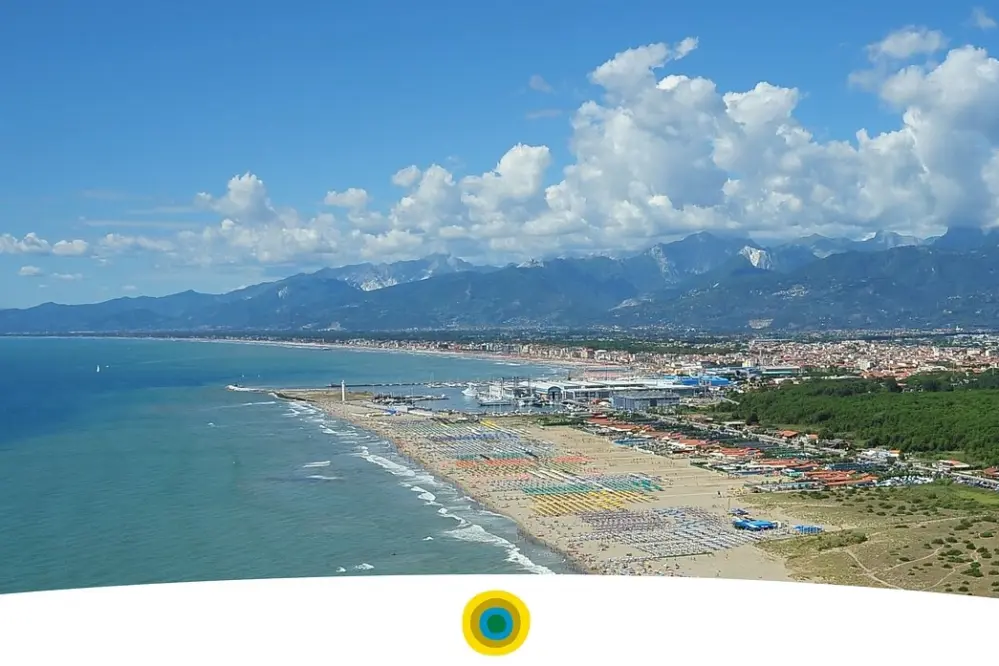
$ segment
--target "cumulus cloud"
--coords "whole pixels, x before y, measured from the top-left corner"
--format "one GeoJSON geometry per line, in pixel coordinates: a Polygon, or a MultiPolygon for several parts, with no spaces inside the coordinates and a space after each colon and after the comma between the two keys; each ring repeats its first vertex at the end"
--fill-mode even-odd
{"type": "Polygon", "coordinates": [[[80,240],[75,240],[69,241],[61,240],[52,245],[52,254],[59,256],[82,256],[88,253],[89,249],[89,245],[86,241],[80,240]]]}
{"type": "Polygon", "coordinates": [[[44,274],[43,270],[38,267],[29,265],[25,265],[19,269],[18,274],[21,277],[28,277],[32,278],[37,277],[42,277],[44,274]]]}
{"type": "Polygon", "coordinates": [[[351,209],[359,209],[363,208],[367,205],[369,198],[368,193],[363,189],[353,187],[341,192],[331,191],[327,193],[324,202],[326,205],[351,209]]]}
{"type": "Polygon", "coordinates": [[[870,68],[853,72],[847,78],[851,84],[870,91],[876,91],[885,79],[897,71],[899,63],[912,60],[921,56],[925,57],[939,52],[947,46],[948,41],[942,32],[919,26],[909,26],[890,32],[885,38],[866,47],[870,68]]]}
{"type": "Polygon", "coordinates": [[[89,244],[83,240],[62,240],[52,243],[40,237],[35,232],[31,232],[19,239],[10,234],[0,234],[0,254],[27,254],[69,256],[81,256],[87,254],[89,250],[89,244]]]}
{"type": "Polygon", "coordinates": [[[66,274],[68,273],[52,273],[51,276],[54,279],[65,281],[78,281],[83,279],[82,274],[78,273],[66,274]]]}
{"type": "Polygon", "coordinates": [[[948,40],[940,31],[918,26],[909,26],[892,32],[882,40],[867,47],[869,58],[873,60],[884,58],[895,60],[905,60],[920,55],[926,55],[936,53],[946,47],[948,40]]]}
{"type": "Polygon", "coordinates": [[[861,237],[880,229],[928,235],[950,224],[995,225],[999,214],[999,120],[992,110],[999,107],[999,63],[980,48],[953,48],[939,63],[917,61],[946,47],[947,39],[937,31],[912,26],[894,32],[865,50],[879,74],[871,91],[898,113],[897,129],[874,135],[860,127],[852,140],[819,141],[795,118],[802,91],[766,80],[745,91],[722,91],[708,78],[687,76],[676,70],[677,62],[698,47],[697,39],[647,45],[623,51],[590,72],[590,80],[604,91],[602,97],[583,103],[571,117],[571,163],[558,174],[551,173],[551,153],[547,146],[515,145],[488,172],[460,177],[438,164],[404,167],[390,181],[405,193],[385,210],[368,210],[368,192],[356,187],[328,193],[326,203],[343,211],[307,218],[274,208],[261,180],[250,173],[233,179],[222,196],[201,195],[200,200],[225,217],[220,224],[186,238],[234,262],[246,257],[272,264],[309,256],[333,263],[363,258],[398,259],[447,250],[470,259],[502,261],[549,254],[632,251],[700,230],[746,234],[768,242],[813,233],[861,237]]]}
{"type": "MultiPolygon", "coordinates": [[[[222,193],[197,195],[196,205],[219,216],[217,224],[150,243],[112,234],[96,242],[99,248],[160,250],[194,263],[342,264],[364,259],[395,260],[448,251],[473,261],[504,262],[549,255],[632,252],[700,230],[748,235],[766,243],[817,233],[860,238],[880,229],[928,236],[950,225],[999,226],[999,87],[999,62],[980,47],[960,46],[946,52],[947,38],[928,28],[910,27],[895,31],[865,50],[872,64],[866,86],[897,118],[894,128],[877,134],[858,127],[853,136],[819,141],[796,116],[804,91],[785,82],[763,80],[746,90],[722,90],[709,78],[685,75],[679,66],[699,46],[696,39],[645,45],[623,51],[593,69],[588,78],[601,92],[569,115],[571,159],[557,172],[547,145],[513,145],[486,173],[460,174],[441,164],[407,165],[389,178],[401,194],[395,202],[376,209],[360,184],[344,183],[326,194],[327,209],[312,215],[274,205],[262,179],[250,172],[231,179],[222,193]]],[[[0,237],[0,248],[41,246],[41,239],[0,237]]]]}

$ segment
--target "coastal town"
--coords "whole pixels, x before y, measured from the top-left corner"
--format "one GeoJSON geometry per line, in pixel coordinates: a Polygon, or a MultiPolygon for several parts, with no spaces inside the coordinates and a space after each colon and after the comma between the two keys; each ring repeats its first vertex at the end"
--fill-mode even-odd
{"type": "Polygon", "coordinates": [[[456,405],[443,394],[433,403],[341,385],[324,390],[282,390],[277,397],[310,402],[332,415],[381,434],[406,456],[458,486],[483,505],[514,520],[526,534],[563,554],[579,571],[636,575],[709,576],[833,582],[999,595],[999,570],[981,569],[999,548],[988,525],[999,518],[990,512],[999,499],[999,469],[958,455],[910,452],[818,428],[792,427],[759,419],[755,412],[737,419],[741,401],[784,387],[870,385],[886,395],[912,396],[921,377],[942,373],[989,374],[999,362],[994,339],[975,338],[936,344],[902,344],[878,341],[800,342],[756,339],[734,349],[658,353],[579,347],[363,341],[342,342],[349,346],[427,353],[487,355],[530,362],[562,361],[579,366],[571,379],[548,377],[492,379],[464,384],[465,405],[456,405]],[[949,546],[973,525],[981,525],[973,554],[957,553],[949,546]],[[967,564],[969,583],[952,575],[957,564],[967,564]],[[863,551],[887,543],[894,560],[886,561],[880,550],[863,551]],[[860,575],[849,562],[828,563],[841,556],[857,559],[860,575]],[[910,547],[927,550],[918,560],[908,554],[910,547]],[[931,554],[939,570],[926,569],[931,554]],[[910,543],[912,535],[933,537],[910,543]]]}
{"type": "Polygon", "coordinates": [[[285,342],[307,345],[325,345],[363,349],[456,354],[518,359],[529,362],[598,364],[649,373],[691,373],[719,367],[773,367],[792,368],[802,371],[839,371],[871,376],[903,378],[914,373],[957,368],[971,370],[999,367],[999,334],[950,335],[934,340],[923,338],[878,340],[848,339],[829,341],[754,338],[718,343],[692,343],[684,341],[665,341],[657,344],[608,339],[604,348],[595,340],[592,344],[524,343],[500,341],[471,341],[407,340],[356,338],[326,342],[308,338],[282,338],[285,342]]]}

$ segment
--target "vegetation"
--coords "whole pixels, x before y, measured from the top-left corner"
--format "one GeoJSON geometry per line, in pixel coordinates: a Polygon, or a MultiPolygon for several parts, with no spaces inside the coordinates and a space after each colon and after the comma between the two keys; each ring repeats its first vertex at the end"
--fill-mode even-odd
{"type": "Polygon", "coordinates": [[[775,511],[826,526],[827,531],[819,535],[763,542],[764,549],[786,557],[791,574],[798,579],[844,584],[993,596],[999,596],[999,571],[991,562],[999,553],[999,539],[996,535],[999,524],[999,494],[950,483],[933,483],[916,487],[848,489],[825,493],[764,493],[748,496],[742,501],[766,514],[775,511]]]}
{"type": "Polygon", "coordinates": [[[842,437],[870,446],[882,446],[914,453],[960,451],[971,461],[987,464],[999,464],[999,373],[991,371],[978,375],[959,373],[939,373],[911,377],[903,388],[891,380],[883,382],[861,379],[817,380],[746,393],[740,397],[738,405],[727,404],[717,407],[751,423],[812,428],[825,438],[842,437]]]}

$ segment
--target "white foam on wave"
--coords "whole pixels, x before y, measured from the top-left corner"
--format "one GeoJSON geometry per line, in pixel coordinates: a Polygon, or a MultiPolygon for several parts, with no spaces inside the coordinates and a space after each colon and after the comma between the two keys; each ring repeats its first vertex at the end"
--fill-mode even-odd
{"type": "Polygon", "coordinates": [[[471,524],[466,520],[460,516],[452,513],[446,508],[442,507],[436,512],[443,517],[451,518],[459,522],[459,526],[462,527],[471,524]]]}
{"type": "Polygon", "coordinates": [[[466,524],[444,534],[460,541],[490,544],[507,550],[506,561],[513,563],[532,573],[542,575],[551,575],[555,573],[548,568],[534,562],[524,555],[516,545],[505,539],[489,532],[478,525],[464,521],[466,524]]]}
{"type": "MultiPolygon", "coordinates": [[[[506,550],[506,561],[517,564],[526,571],[537,574],[555,574],[551,570],[530,560],[515,544],[486,530],[481,526],[471,522],[441,506],[436,495],[420,486],[440,487],[440,482],[429,474],[371,452],[368,446],[362,444],[355,447],[354,455],[380,467],[399,478],[402,485],[411,489],[425,505],[438,506],[437,512],[440,516],[457,521],[458,527],[444,533],[457,540],[491,544],[506,550]]],[[[321,424],[323,434],[335,435],[342,443],[352,443],[360,441],[370,441],[372,436],[367,432],[346,424],[340,432],[329,428],[326,420],[316,409],[297,403],[289,403],[290,412],[285,416],[313,416],[305,420],[321,424]]],[[[507,517],[467,505],[460,509],[503,518],[507,517]]],[[[327,467],[331,461],[317,461],[303,467],[327,467]]],[[[316,474],[307,478],[318,480],[334,480],[339,478],[316,474]]],[[[351,568],[361,571],[375,568],[367,563],[362,563],[351,568]]],[[[432,541],[433,537],[427,536],[423,541],[432,541]]],[[[341,573],[345,571],[341,566],[336,572],[341,573]]],[[[475,501],[466,496],[466,501],[475,501]]]]}
{"type": "Polygon", "coordinates": [[[424,501],[428,505],[440,505],[436,502],[437,496],[419,486],[413,486],[409,489],[414,492],[419,493],[418,498],[424,501]]]}
{"type": "Polygon", "coordinates": [[[371,453],[368,447],[363,445],[358,447],[353,455],[357,456],[381,467],[394,475],[429,485],[438,485],[435,479],[430,475],[423,473],[422,474],[407,466],[390,460],[381,456],[371,453]]]}
{"type": "MultiPolygon", "coordinates": [[[[446,535],[459,540],[490,544],[507,550],[506,561],[517,564],[527,571],[536,574],[555,574],[551,570],[530,560],[516,545],[505,539],[487,531],[482,527],[465,519],[439,504],[436,496],[417,485],[404,482],[402,484],[419,493],[419,498],[424,500],[427,505],[439,506],[437,513],[443,517],[452,519],[458,522],[458,528],[445,532],[446,535]]],[[[425,478],[435,485],[440,485],[434,478],[426,474],[420,474],[411,468],[371,453],[367,446],[358,446],[355,455],[384,468],[392,474],[423,483],[425,478]]],[[[483,512],[503,518],[506,516],[489,512],[483,512]]],[[[472,506],[466,508],[472,511],[472,506]]]]}
{"type": "Polygon", "coordinates": [[[337,567],[336,572],[339,573],[345,573],[346,571],[347,570],[343,567],[337,567]]]}
{"type": "Polygon", "coordinates": [[[328,467],[332,464],[330,460],[326,460],[324,461],[319,461],[307,463],[302,466],[304,468],[313,468],[328,467]]]}
{"type": "Polygon", "coordinates": [[[331,481],[340,480],[340,477],[317,474],[313,474],[315,475],[310,475],[305,478],[314,480],[331,481]]]}
{"type": "Polygon", "coordinates": [[[226,387],[229,391],[240,392],[257,392],[259,389],[250,388],[237,386],[233,385],[230,385],[226,387]]]}

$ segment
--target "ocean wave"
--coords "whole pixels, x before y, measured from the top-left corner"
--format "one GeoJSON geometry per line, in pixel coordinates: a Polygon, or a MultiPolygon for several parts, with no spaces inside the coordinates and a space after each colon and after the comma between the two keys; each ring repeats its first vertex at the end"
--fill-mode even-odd
{"type": "Polygon", "coordinates": [[[337,567],[336,572],[339,573],[345,573],[346,571],[347,570],[343,567],[337,567]]]}
{"type": "Polygon", "coordinates": [[[213,406],[211,409],[234,409],[241,408],[264,405],[274,405],[279,401],[273,400],[266,401],[262,400],[256,400],[254,401],[250,401],[237,404],[229,404],[213,406]]]}
{"type": "Polygon", "coordinates": [[[465,521],[465,525],[445,533],[448,536],[461,541],[490,544],[507,550],[506,561],[513,563],[532,573],[542,575],[554,575],[553,571],[542,565],[537,564],[524,555],[516,545],[505,539],[487,531],[479,525],[465,521]]]}
{"type": "Polygon", "coordinates": [[[361,445],[357,447],[354,455],[379,466],[394,475],[430,485],[438,485],[436,480],[428,474],[419,472],[405,465],[390,460],[381,456],[371,453],[369,447],[361,445]]]}
{"type": "Polygon", "coordinates": [[[443,508],[438,509],[437,513],[444,517],[453,519],[459,522],[459,528],[472,524],[466,520],[462,517],[458,515],[453,513],[446,508],[442,507],[443,508]]]}
{"type": "Polygon", "coordinates": [[[323,461],[319,461],[307,463],[302,466],[304,468],[312,468],[329,467],[331,463],[330,459],[323,461]]]}
{"type": "Polygon", "coordinates": [[[437,497],[432,493],[420,487],[415,485],[410,488],[411,491],[418,493],[418,498],[424,501],[428,505],[439,505],[436,501],[437,497]]]}
{"type": "MultiPolygon", "coordinates": [[[[456,540],[489,544],[504,549],[506,553],[505,560],[535,574],[554,574],[551,570],[534,562],[520,551],[515,544],[452,512],[438,501],[438,496],[424,487],[442,487],[441,483],[430,474],[372,452],[366,444],[356,445],[353,455],[378,466],[400,479],[400,483],[414,492],[425,505],[438,507],[437,513],[442,517],[457,521],[457,527],[443,533],[456,540]]],[[[338,430],[333,430],[325,418],[306,418],[305,420],[321,424],[322,433],[336,436],[337,440],[346,444],[362,441],[373,442],[373,435],[350,424],[337,424],[338,430]]],[[[290,403],[288,416],[315,416],[318,410],[296,403],[290,403]]],[[[473,506],[461,506],[459,510],[505,519],[507,517],[473,506]]],[[[308,468],[327,467],[331,461],[318,461],[302,466],[308,468]]],[[[362,563],[351,568],[361,572],[375,567],[367,563],[362,563]]],[[[337,478],[318,474],[307,477],[316,480],[333,480],[337,478]]],[[[450,491],[462,499],[473,502],[471,497],[463,497],[451,489],[447,484],[443,484],[446,492],[450,491]]],[[[424,541],[434,540],[429,535],[424,541]]],[[[341,566],[336,572],[345,572],[341,566]]]]}
{"type": "Polygon", "coordinates": [[[310,475],[305,478],[313,480],[329,481],[340,480],[340,477],[317,474],[313,474],[315,475],[310,475]]]}

